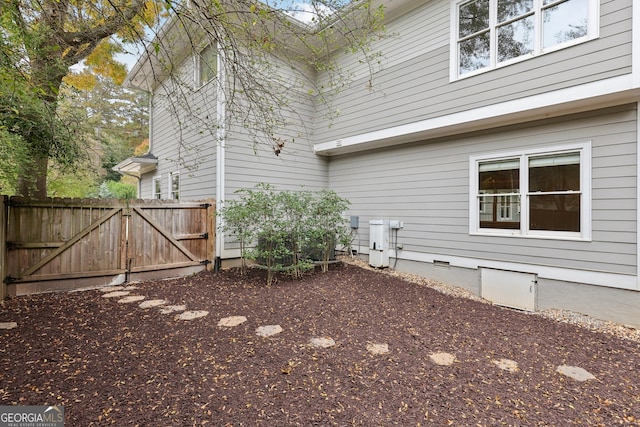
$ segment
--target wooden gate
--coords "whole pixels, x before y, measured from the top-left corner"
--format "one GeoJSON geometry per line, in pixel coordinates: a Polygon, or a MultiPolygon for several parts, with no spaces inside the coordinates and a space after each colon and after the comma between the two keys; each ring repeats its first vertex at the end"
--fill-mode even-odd
{"type": "Polygon", "coordinates": [[[77,199],[49,199],[36,201],[13,197],[6,200],[6,264],[4,281],[8,295],[20,295],[32,293],[83,288],[141,280],[182,276],[209,268],[213,259],[215,235],[213,214],[215,209],[213,201],[192,202],[149,200],[77,199]]]}

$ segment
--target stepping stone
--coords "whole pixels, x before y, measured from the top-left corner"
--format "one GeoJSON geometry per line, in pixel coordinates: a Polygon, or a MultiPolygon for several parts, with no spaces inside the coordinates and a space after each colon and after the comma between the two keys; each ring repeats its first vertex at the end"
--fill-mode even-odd
{"type": "Polygon", "coordinates": [[[16,322],[0,322],[0,329],[3,329],[7,330],[17,328],[17,326],[18,326],[16,322]]]}
{"type": "Polygon", "coordinates": [[[564,365],[560,365],[556,371],[561,374],[569,377],[581,382],[584,381],[595,379],[595,376],[590,373],[584,369],[579,367],[564,365]]]}
{"type": "Polygon", "coordinates": [[[160,299],[155,299],[153,300],[146,300],[139,304],[139,307],[144,309],[154,307],[165,305],[167,301],[160,299]]]}
{"type": "Polygon", "coordinates": [[[186,305],[171,305],[169,306],[163,307],[160,311],[161,314],[168,314],[176,312],[178,312],[186,310],[186,305]]]}
{"type": "Polygon", "coordinates": [[[455,360],[455,356],[449,353],[444,352],[441,352],[437,353],[433,353],[429,355],[430,359],[436,364],[442,366],[449,366],[453,364],[455,360]]]}
{"type": "Polygon", "coordinates": [[[224,318],[223,318],[219,321],[217,326],[220,327],[234,327],[239,325],[247,321],[247,318],[243,316],[232,316],[224,318]]]}
{"type": "Polygon", "coordinates": [[[131,293],[128,291],[121,290],[123,291],[115,291],[103,294],[102,297],[105,298],[112,298],[125,296],[131,293]]]}
{"type": "Polygon", "coordinates": [[[120,291],[125,289],[123,288],[125,287],[117,285],[115,286],[109,286],[98,289],[102,292],[105,293],[116,291],[120,291]]]}
{"type": "Polygon", "coordinates": [[[366,347],[367,349],[371,354],[376,355],[385,354],[389,352],[388,344],[367,343],[366,347]]]}
{"type": "Polygon", "coordinates": [[[335,346],[335,341],[332,339],[328,337],[323,337],[319,338],[311,338],[310,341],[310,345],[317,348],[329,348],[335,346]]]}
{"type": "Polygon", "coordinates": [[[267,326],[262,326],[257,328],[255,333],[259,336],[264,337],[268,337],[281,333],[283,330],[281,326],[279,325],[265,325],[267,326]]]}
{"type": "Polygon", "coordinates": [[[137,302],[145,299],[145,297],[140,295],[130,295],[132,296],[127,296],[117,301],[122,304],[137,302]]]}
{"type": "Polygon", "coordinates": [[[185,311],[176,316],[176,320],[192,320],[198,318],[207,316],[209,312],[204,310],[196,310],[194,311],[185,311]]]}
{"type": "Polygon", "coordinates": [[[517,362],[507,359],[501,359],[497,360],[493,360],[492,362],[499,368],[506,371],[511,372],[515,372],[519,369],[518,368],[517,362]]]}

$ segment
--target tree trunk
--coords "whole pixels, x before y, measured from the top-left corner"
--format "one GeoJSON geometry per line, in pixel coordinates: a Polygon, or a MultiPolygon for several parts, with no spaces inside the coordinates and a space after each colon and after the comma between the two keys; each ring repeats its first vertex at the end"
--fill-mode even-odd
{"type": "Polygon", "coordinates": [[[48,165],[54,142],[58,138],[56,125],[57,117],[57,99],[63,78],[68,73],[68,66],[60,59],[44,53],[50,50],[44,48],[32,60],[32,83],[42,106],[41,119],[36,123],[40,128],[22,135],[29,147],[30,155],[30,162],[22,166],[22,170],[18,178],[17,193],[22,196],[38,199],[47,198],[47,179],[48,165]]]}
{"type": "Polygon", "coordinates": [[[43,199],[47,197],[47,181],[48,157],[39,156],[36,158],[32,158],[32,162],[22,165],[22,170],[18,178],[17,189],[17,194],[26,197],[37,199],[43,199]]]}

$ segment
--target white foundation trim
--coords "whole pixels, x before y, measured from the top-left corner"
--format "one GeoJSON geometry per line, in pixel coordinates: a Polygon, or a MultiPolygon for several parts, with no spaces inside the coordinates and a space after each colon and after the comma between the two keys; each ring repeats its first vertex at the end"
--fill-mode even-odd
{"type": "MultiPolygon", "coordinates": [[[[406,260],[430,263],[437,261],[449,262],[450,266],[477,269],[482,267],[536,274],[541,278],[577,283],[581,283],[627,290],[640,290],[636,276],[605,272],[582,270],[508,262],[459,257],[406,251],[402,250],[399,260],[406,260]]],[[[391,257],[395,255],[392,250],[391,257]]]]}

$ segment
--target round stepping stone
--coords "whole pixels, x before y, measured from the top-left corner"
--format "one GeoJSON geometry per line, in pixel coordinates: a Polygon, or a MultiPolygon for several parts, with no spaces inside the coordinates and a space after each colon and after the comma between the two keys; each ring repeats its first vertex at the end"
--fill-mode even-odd
{"type": "Polygon", "coordinates": [[[136,295],[130,295],[132,296],[127,296],[117,301],[122,304],[123,304],[136,302],[144,300],[146,298],[144,296],[136,295]]]}
{"type": "Polygon", "coordinates": [[[255,333],[259,336],[264,337],[268,337],[281,333],[283,330],[281,326],[279,325],[265,325],[267,326],[262,326],[257,328],[255,333]]]}
{"type": "Polygon", "coordinates": [[[455,356],[449,353],[444,352],[441,352],[437,353],[433,353],[429,356],[432,361],[436,364],[442,366],[449,366],[453,364],[455,360],[455,356]]]}
{"type": "Polygon", "coordinates": [[[168,305],[170,306],[163,307],[160,311],[161,314],[168,314],[172,313],[186,310],[186,305],[168,305]]]}
{"type": "Polygon", "coordinates": [[[162,299],[155,299],[153,300],[146,300],[139,304],[139,307],[144,309],[154,307],[165,305],[168,302],[162,299]]]}
{"type": "Polygon", "coordinates": [[[220,327],[234,327],[239,325],[247,321],[247,318],[243,316],[232,316],[224,318],[223,318],[219,321],[217,326],[220,327]]]}
{"type": "Polygon", "coordinates": [[[511,372],[516,372],[518,369],[517,362],[507,359],[501,359],[497,360],[493,360],[492,362],[499,368],[506,371],[511,372]]]}
{"type": "Polygon", "coordinates": [[[15,322],[0,322],[0,329],[4,329],[7,330],[17,328],[17,323],[15,322]]]}
{"type": "Polygon", "coordinates": [[[581,382],[584,381],[595,379],[595,376],[590,373],[584,369],[579,367],[564,365],[562,365],[557,367],[557,372],[561,374],[569,377],[581,382]]]}
{"type": "Polygon", "coordinates": [[[130,291],[126,291],[122,290],[123,291],[115,291],[103,294],[102,297],[105,298],[111,298],[122,297],[127,295],[130,294],[130,291]]]}
{"type": "Polygon", "coordinates": [[[335,342],[332,338],[326,337],[317,337],[315,338],[311,338],[310,341],[310,345],[314,347],[321,348],[329,348],[335,346],[335,342]]]}
{"type": "Polygon", "coordinates": [[[176,320],[192,320],[198,318],[207,316],[209,312],[204,310],[195,310],[193,311],[185,311],[176,316],[176,320]]]}
{"type": "Polygon", "coordinates": [[[389,352],[388,344],[367,343],[366,348],[369,352],[370,353],[376,355],[385,354],[389,352]]]}

